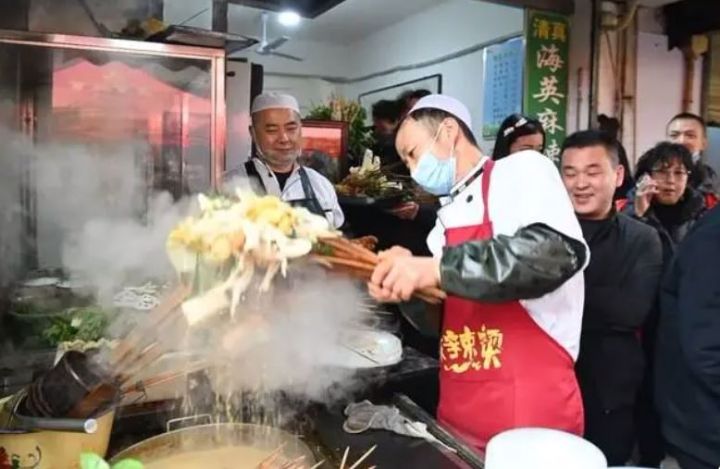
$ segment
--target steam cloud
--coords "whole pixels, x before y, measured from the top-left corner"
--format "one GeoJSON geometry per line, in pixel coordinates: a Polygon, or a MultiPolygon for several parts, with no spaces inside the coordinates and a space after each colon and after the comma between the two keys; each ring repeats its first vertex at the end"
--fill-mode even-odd
{"type": "MultiPolygon", "coordinates": [[[[39,260],[42,267],[56,267],[92,285],[100,298],[106,301],[125,285],[137,285],[148,279],[172,280],[175,275],[165,255],[165,241],[171,228],[193,210],[194,198],[174,202],[168,193],[148,194],[146,170],[150,149],[136,143],[119,146],[63,145],[35,146],[7,130],[0,130],[6,151],[0,153],[0,196],[4,202],[0,207],[0,255],[4,259],[0,279],[7,283],[21,276],[21,229],[25,207],[19,196],[23,174],[31,174],[37,191],[36,204],[39,260]]],[[[220,373],[212,378],[218,393],[242,391],[269,393],[284,391],[306,400],[325,401],[334,398],[330,390],[341,393],[354,385],[351,371],[330,362],[340,349],[338,343],[350,324],[362,318],[361,290],[349,280],[330,277],[323,271],[303,268],[289,271],[289,283],[278,286],[272,295],[254,304],[254,311],[240,314],[237,322],[231,324],[226,316],[183,337],[167,330],[147,331],[159,342],[173,345],[175,349],[210,361],[220,373]]],[[[178,369],[155,369],[161,373],[178,369]]]]}

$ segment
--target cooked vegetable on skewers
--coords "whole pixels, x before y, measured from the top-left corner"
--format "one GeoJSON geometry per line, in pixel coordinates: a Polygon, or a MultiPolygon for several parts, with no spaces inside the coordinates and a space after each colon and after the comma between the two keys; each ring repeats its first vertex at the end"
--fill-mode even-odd
{"type": "Polygon", "coordinates": [[[190,326],[201,322],[229,308],[233,317],[244,294],[251,285],[256,273],[263,275],[257,288],[262,292],[269,291],[276,274],[286,276],[288,262],[308,255],[319,237],[335,237],[340,234],[333,231],[324,217],[317,216],[302,208],[295,208],[273,196],[259,196],[238,191],[236,200],[223,197],[209,198],[203,195],[199,196],[200,216],[187,218],[170,233],[167,244],[168,254],[177,271],[182,274],[202,275],[206,272],[214,274],[218,281],[211,282],[209,288],[183,303],[182,310],[190,326]]]}
{"type": "MultiPolygon", "coordinates": [[[[295,208],[273,196],[259,197],[253,194],[238,192],[237,199],[200,197],[200,215],[185,220],[170,233],[167,244],[168,255],[179,273],[194,276],[197,284],[198,276],[212,277],[212,282],[201,282],[208,287],[198,290],[194,296],[183,302],[181,309],[189,325],[194,326],[229,309],[232,318],[244,296],[258,274],[257,290],[267,292],[278,272],[285,278],[289,262],[312,254],[309,258],[327,267],[367,281],[379,259],[372,251],[378,242],[375,237],[367,237],[352,241],[342,238],[339,232],[332,230],[325,218],[312,214],[304,208],[295,208]]],[[[432,302],[440,302],[445,295],[439,291],[419,291],[417,297],[432,302]]]]}
{"type": "Polygon", "coordinates": [[[386,197],[402,196],[406,193],[402,183],[390,180],[386,174],[381,170],[380,158],[372,155],[372,151],[368,150],[365,154],[361,166],[350,168],[350,174],[343,179],[336,187],[337,192],[343,196],[354,197],[387,198],[386,197]]]}

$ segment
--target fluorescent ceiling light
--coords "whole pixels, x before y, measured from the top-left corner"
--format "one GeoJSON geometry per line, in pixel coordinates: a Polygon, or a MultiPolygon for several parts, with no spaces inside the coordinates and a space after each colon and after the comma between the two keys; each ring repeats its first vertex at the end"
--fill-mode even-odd
{"type": "Polygon", "coordinates": [[[278,21],[281,25],[291,27],[297,26],[300,22],[301,18],[299,14],[293,11],[288,10],[278,13],[278,21]]]}

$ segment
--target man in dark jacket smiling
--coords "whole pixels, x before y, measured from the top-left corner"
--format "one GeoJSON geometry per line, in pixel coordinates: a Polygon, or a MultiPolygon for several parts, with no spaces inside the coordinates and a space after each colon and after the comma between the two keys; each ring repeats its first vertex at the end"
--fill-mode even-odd
{"type": "Polygon", "coordinates": [[[657,362],[656,377],[656,392],[663,433],[670,447],[669,452],[677,458],[683,469],[714,469],[720,466],[720,280],[717,270],[720,265],[720,208],[715,208],[699,222],[681,245],[663,281],[661,292],[661,311],[657,342],[657,362]]]}
{"type": "Polygon", "coordinates": [[[615,213],[613,200],[616,189],[623,183],[624,169],[619,160],[617,144],[611,136],[597,131],[583,131],[570,136],[565,142],[561,159],[562,176],[591,252],[591,261],[585,273],[585,301],[580,351],[576,369],[583,396],[586,421],[585,437],[602,449],[610,465],[624,465],[630,458],[635,440],[634,405],[644,370],[644,355],[637,333],[654,304],[662,268],[662,248],[658,234],[650,227],[627,216],[615,213]]]}

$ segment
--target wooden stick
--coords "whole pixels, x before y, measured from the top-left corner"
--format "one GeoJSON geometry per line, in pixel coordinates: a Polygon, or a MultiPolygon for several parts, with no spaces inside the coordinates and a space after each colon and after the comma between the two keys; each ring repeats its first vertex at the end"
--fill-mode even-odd
{"type": "Polygon", "coordinates": [[[362,462],[366,459],[374,452],[378,445],[374,445],[373,447],[368,450],[365,454],[352,465],[349,469],[357,469],[362,462]]]}
{"type": "Polygon", "coordinates": [[[131,363],[127,370],[128,374],[133,374],[145,369],[147,369],[163,357],[168,350],[166,347],[161,346],[157,342],[154,347],[146,353],[141,354],[134,363],[131,363]]]}
{"type": "Polygon", "coordinates": [[[349,445],[345,450],[340,467],[339,469],[345,469],[345,464],[346,464],[349,452],[349,445]]]}
{"type": "MultiPolygon", "coordinates": [[[[362,280],[369,281],[372,273],[373,267],[367,264],[348,259],[314,255],[313,259],[324,265],[330,264],[333,267],[341,267],[333,269],[342,271],[362,280]]],[[[435,287],[418,289],[414,294],[416,297],[431,304],[437,304],[443,301],[446,296],[445,292],[435,287]]]]}
{"type": "Polygon", "coordinates": [[[379,260],[378,256],[373,252],[362,246],[344,238],[322,238],[320,241],[335,249],[348,255],[352,258],[355,258],[375,265],[379,260]]]}
{"type": "Polygon", "coordinates": [[[314,255],[313,258],[332,264],[340,265],[359,269],[368,271],[371,274],[375,266],[372,264],[356,260],[335,257],[325,256],[320,256],[314,255]]]}
{"type": "Polygon", "coordinates": [[[124,340],[122,340],[114,350],[110,361],[111,369],[115,368],[117,364],[127,358],[126,356],[141,346],[146,339],[145,334],[141,331],[151,331],[155,332],[163,322],[165,322],[168,318],[184,300],[190,292],[189,286],[180,284],[167,296],[163,299],[159,305],[149,313],[148,320],[137,326],[130,331],[124,340]]]}
{"type": "Polygon", "coordinates": [[[332,249],[333,253],[333,257],[342,257],[346,256],[351,258],[355,258],[355,252],[349,248],[340,241],[338,241],[342,238],[326,238],[319,241],[324,244],[328,247],[332,249]]]}
{"type": "Polygon", "coordinates": [[[442,302],[442,300],[435,297],[431,295],[427,295],[421,291],[416,291],[413,295],[417,298],[429,304],[438,304],[442,302]]]}
{"type": "Polygon", "coordinates": [[[113,384],[103,383],[94,388],[87,396],[77,403],[75,407],[69,412],[68,417],[73,418],[88,418],[102,406],[114,401],[117,396],[117,389],[113,384]]]}
{"type": "Polygon", "coordinates": [[[271,465],[277,461],[283,448],[284,448],[285,444],[282,444],[262,461],[259,464],[256,469],[271,469],[271,465]]]}
{"type": "Polygon", "coordinates": [[[434,287],[428,287],[420,289],[415,293],[419,296],[422,296],[433,299],[434,301],[441,302],[446,299],[446,294],[444,291],[434,287]]]}
{"type": "Polygon", "coordinates": [[[158,342],[154,342],[145,347],[139,349],[139,347],[129,351],[119,362],[113,365],[112,371],[118,375],[124,375],[128,373],[131,367],[133,367],[135,363],[144,356],[148,355],[158,348],[160,348],[158,342]]]}
{"type": "MultiPolygon", "coordinates": [[[[200,362],[192,364],[179,371],[163,373],[155,376],[135,383],[125,387],[121,391],[122,394],[127,394],[133,392],[142,392],[142,390],[155,386],[169,382],[195,372],[205,369],[210,365],[205,361],[200,361],[200,362]]],[[[123,384],[131,380],[128,376],[121,384],[123,384]]]]}

